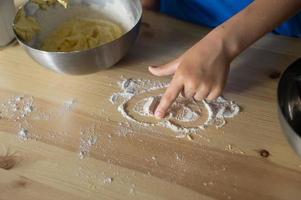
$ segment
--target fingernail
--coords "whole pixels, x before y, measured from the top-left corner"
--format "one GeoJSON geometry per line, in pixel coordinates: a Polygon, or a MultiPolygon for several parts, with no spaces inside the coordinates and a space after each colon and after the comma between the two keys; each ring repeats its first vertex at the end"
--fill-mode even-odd
{"type": "Polygon", "coordinates": [[[159,119],[162,119],[163,117],[163,113],[159,110],[158,109],[155,113],[155,117],[159,119]]]}
{"type": "Polygon", "coordinates": [[[157,66],[149,66],[149,68],[157,68],[157,66]]]}

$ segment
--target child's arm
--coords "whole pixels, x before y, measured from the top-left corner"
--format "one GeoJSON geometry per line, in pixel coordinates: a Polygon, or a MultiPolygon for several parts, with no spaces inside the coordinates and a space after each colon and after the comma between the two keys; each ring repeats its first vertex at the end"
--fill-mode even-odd
{"type": "Polygon", "coordinates": [[[153,10],[159,10],[160,2],[160,0],[142,0],[142,4],[144,9],[153,10]]]}
{"type": "Polygon", "coordinates": [[[281,23],[297,13],[301,8],[301,0],[255,0],[252,4],[223,24],[213,30],[206,36],[181,56],[175,60],[169,63],[159,67],[149,67],[150,72],[158,76],[162,76],[175,74],[171,82],[155,112],[156,117],[163,118],[170,106],[181,91],[186,98],[194,98],[199,101],[206,98],[210,100],[214,99],[220,95],[224,88],[227,78],[231,61],[243,51],[260,38],[267,33],[271,31],[281,23]]]}

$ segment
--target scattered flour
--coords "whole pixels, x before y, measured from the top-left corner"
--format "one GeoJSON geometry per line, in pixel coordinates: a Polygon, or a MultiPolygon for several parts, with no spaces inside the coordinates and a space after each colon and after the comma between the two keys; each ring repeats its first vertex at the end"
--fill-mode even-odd
{"type": "Polygon", "coordinates": [[[81,131],[80,143],[79,150],[79,158],[82,159],[83,159],[90,155],[89,154],[92,149],[93,146],[96,145],[98,138],[96,135],[93,135],[88,133],[84,131],[81,131]]]}
{"type": "Polygon", "coordinates": [[[118,100],[118,98],[119,94],[114,94],[110,97],[109,101],[113,104],[115,104],[118,100]]]}
{"type": "Polygon", "coordinates": [[[198,113],[194,112],[191,108],[187,107],[180,106],[178,111],[181,111],[178,113],[176,113],[172,116],[176,117],[174,118],[180,121],[187,122],[189,122],[196,121],[199,117],[198,113]]]}
{"type": "Polygon", "coordinates": [[[209,186],[213,186],[215,184],[211,181],[209,182],[203,182],[203,184],[205,187],[209,186]]]}
{"type": "Polygon", "coordinates": [[[136,185],[135,184],[131,184],[131,187],[129,191],[130,194],[134,194],[135,193],[136,185]]]}
{"type": "Polygon", "coordinates": [[[118,130],[115,132],[118,136],[123,137],[133,134],[133,130],[128,122],[125,123],[121,123],[120,121],[119,125],[118,130]]]}
{"type": "Polygon", "coordinates": [[[33,97],[23,96],[16,96],[9,98],[7,101],[1,104],[0,105],[0,117],[12,120],[17,121],[21,120],[25,118],[29,115],[34,111],[34,101],[33,97]]]}
{"type": "Polygon", "coordinates": [[[184,159],[183,155],[181,155],[177,153],[175,153],[176,157],[176,160],[179,161],[183,161],[184,159]]]}
{"type": "MultiPolygon", "coordinates": [[[[118,83],[122,91],[118,93],[114,93],[109,99],[111,103],[118,106],[117,110],[121,113],[123,117],[142,126],[149,127],[158,125],[173,130],[176,134],[176,136],[181,138],[190,133],[195,133],[206,128],[210,125],[214,125],[217,129],[223,127],[226,123],[226,118],[232,118],[239,114],[240,108],[237,104],[232,101],[229,101],[222,97],[218,97],[216,100],[210,101],[203,100],[202,102],[196,102],[193,100],[189,100],[179,96],[171,107],[168,116],[164,119],[155,123],[151,123],[139,121],[130,115],[127,109],[129,102],[136,96],[168,87],[168,83],[163,83],[158,81],[138,79],[125,79],[118,83]],[[204,123],[194,127],[186,127],[174,121],[185,122],[194,122],[198,120],[203,113],[201,109],[200,103],[203,104],[207,111],[208,117],[204,123]],[[192,108],[192,105],[198,106],[199,110],[192,108]]],[[[137,102],[133,109],[133,111],[142,116],[154,116],[154,111],[160,100],[161,96],[150,96],[137,102]]]]}
{"type": "Polygon", "coordinates": [[[136,191],[135,190],[134,188],[130,188],[129,193],[132,194],[136,191]]]}
{"type": "Polygon", "coordinates": [[[25,141],[29,139],[29,134],[27,129],[22,128],[17,134],[17,138],[23,141],[25,141]]]}
{"type": "Polygon", "coordinates": [[[225,148],[225,150],[230,152],[233,153],[241,154],[245,154],[246,153],[239,148],[234,145],[230,144],[228,144],[225,148]]]}
{"type": "Polygon", "coordinates": [[[70,111],[75,104],[76,104],[76,100],[75,99],[71,99],[64,102],[64,110],[66,111],[70,111]]]}
{"type": "Polygon", "coordinates": [[[210,111],[211,111],[210,115],[211,121],[213,121],[216,125],[217,128],[222,128],[226,123],[225,117],[226,118],[232,118],[239,114],[240,110],[240,107],[232,101],[228,101],[225,99],[221,97],[220,97],[213,101],[212,101],[207,105],[210,111]]]}
{"type": "Polygon", "coordinates": [[[14,121],[19,123],[19,130],[17,133],[17,138],[20,140],[25,141],[31,139],[36,139],[37,137],[31,134],[29,134],[29,132],[23,125],[27,126],[27,118],[31,113],[35,111],[34,105],[34,101],[33,97],[29,96],[17,95],[18,96],[13,96],[9,98],[2,103],[0,105],[0,118],[1,118],[14,121]]]}
{"type": "Polygon", "coordinates": [[[156,96],[154,97],[150,97],[143,99],[137,103],[135,107],[134,106],[134,111],[143,116],[153,116],[154,114],[155,109],[157,106],[160,100],[160,97],[156,96]]]}
{"type": "MultiPolygon", "coordinates": [[[[199,117],[199,113],[193,112],[192,108],[188,107],[191,102],[187,100],[185,103],[183,100],[184,98],[179,97],[176,101],[171,107],[170,111],[170,115],[166,118],[170,118],[172,117],[177,120],[183,122],[189,122],[196,121],[199,117]]],[[[134,111],[140,115],[145,116],[154,116],[154,112],[161,99],[161,96],[152,96],[141,100],[137,103],[133,109],[134,111]]]]}
{"type": "Polygon", "coordinates": [[[111,184],[112,183],[114,179],[111,177],[104,177],[103,182],[105,184],[111,184]]]}

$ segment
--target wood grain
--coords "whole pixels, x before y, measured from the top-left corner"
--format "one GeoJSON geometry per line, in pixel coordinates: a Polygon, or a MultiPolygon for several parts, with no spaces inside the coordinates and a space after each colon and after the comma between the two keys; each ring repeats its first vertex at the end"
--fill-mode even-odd
{"type": "Polygon", "coordinates": [[[112,93],[120,91],[116,82],[124,77],[166,80],[170,78],[157,78],[150,75],[147,70],[148,65],[156,65],[164,63],[174,58],[206,34],[208,29],[179,21],[157,13],[145,12],[140,37],[131,52],[117,65],[111,69],[87,76],[72,76],[56,74],[38,65],[16,44],[0,51],[0,103],[4,103],[10,98],[16,95],[23,95],[34,98],[34,111],[23,121],[16,121],[12,118],[0,118],[0,166],[7,166],[0,169],[0,199],[151,199],[284,199],[301,199],[301,159],[294,153],[284,137],[279,125],[276,110],[276,91],[278,79],[275,73],[281,72],[301,54],[301,40],[273,35],[267,35],[247,50],[233,62],[225,96],[236,101],[244,110],[238,117],[231,119],[223,129],[210,128],[193,137],[192,141],[185,139],[177,139],[172,131],[157,127],[150,129],[131,125],[132,133],[121,137],[119,133],[126,130],[127,122],[108,100],[112,93]],[[81,131],[92,133],[98,136],[98,141],[87,158],[80,160],[78,156],[81,135],[81,131]],[[20,124],[27,127],[33,138],[27,141],[21,141],[16,137],[20,124]],[[64,102],[75,98],[76,103],[70,111],[64,111],[64,102]],[[104,179],[110,177],[114,179],[111,184],[104,183],[104,179]]]}

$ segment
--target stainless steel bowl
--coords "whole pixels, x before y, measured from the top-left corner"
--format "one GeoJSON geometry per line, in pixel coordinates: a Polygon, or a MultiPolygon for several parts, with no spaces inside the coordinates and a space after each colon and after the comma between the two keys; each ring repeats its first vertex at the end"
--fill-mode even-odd
{"type": "Polygon", "coordinates": [[[42,65],[50,69],[60,73],[77,75],[93,73],[110,67],[117,63],[120,59],[124,57],[138,36],[142,14],[142,6],[140,0],[71,0],[68,8],[66,9],[59,5],[51,6],[46,10],[40,9],[38,5],[29,1],[24,5],[24,9],[27,16],[32,16],[37,20],[41,27],[41,31],[30,42],[26,42],[23,40],[15,33],[16,37],[20,44],[33,59],[42,65]],[[89,50],[68,52],[49,52],[40,50],[42,44],[46,36],[62,23],[74,17],[87,17],[87,16],[96,18],[102,16],[117,22],[125,29],[125,34],[113,41],[89,50]]]}
{"type": "Polygon", "coordinates": [[[278,110],[279,120],[283,130],[289,142],[298,155],[301,156],[301,96],[301,58],[300,58],[288,67],[286,71],[283,74],[280,80],[278,87],[278,110]]]}

